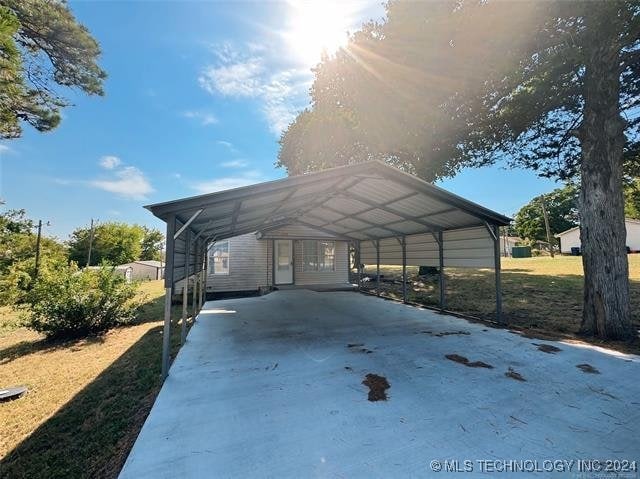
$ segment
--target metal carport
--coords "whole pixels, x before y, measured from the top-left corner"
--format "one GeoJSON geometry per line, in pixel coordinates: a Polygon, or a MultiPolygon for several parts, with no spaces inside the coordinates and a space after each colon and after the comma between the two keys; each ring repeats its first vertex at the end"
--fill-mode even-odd
{"type": "Polygon", "coordinates": [[[253,232],[265,232],[285,225],[299,224],[330,233],[351,242],[358,257],[357,264],[385,264],[402,265],[406,300],[406,265],[440,266],[441,304],[444,308],[443,268],[448,266],[469,267],[494,267],[496,283],[496,317],[501,321],[499,226],[507,225],[511,219],[378,161],[371,161],[249,186],[146,206],[156,217],[166,222],[165,310],[162,365],[163,377],[168,374],[171,300],[175,283],[187,278],[187,287],[183,288],[182,340],[186,332],[187,296],[190,287],[193,292],[193,315],[201,307],[203,294],[206,289],[206,247],[211,242],[253,232]]]}

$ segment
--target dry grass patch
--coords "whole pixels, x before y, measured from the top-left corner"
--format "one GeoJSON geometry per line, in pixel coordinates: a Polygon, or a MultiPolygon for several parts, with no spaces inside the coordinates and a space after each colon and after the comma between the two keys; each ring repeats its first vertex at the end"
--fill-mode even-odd
{"type": "MultiPolygon", "coordinates": [[[[561,256],[556,258],[544,257],[516,259],[502,257],[503,313],[509,326],[525,331],[529,336],[545,339],[572,338],[578,332],[582,314],[583,274],[581,257],[561,256]]],[[[446,268],[446,293],[448,310],[488,320],[494,320],[495,307],[494,272],[490,269],[446,268]]],[[[423,278],[417,277],[417,267],[408,267],[408,277],[412,283],[408,287],[408,300],[429,306],[437,306],[439,299],[438,277],[423,278]]],[[[633,254],[629,258],[632,321],[640,329],[640,254],[633,254]]],[[[402,298],[401,266],[381,266],[381,272],[388,281],[380,283],[384,295],[397,299],[402,298]]],[[[597,343],[628,352],[640,352],[640,344],[616,343],[593,341],[597,343]]],[[[375,290],[376,280],[365,283],[366,289],[375,290]]],[[[375,267],[368,267],[365,272],[373,277],[375,273],[375,267]]]]}
{"type": "Polygon", "coordinates": [[[21,327],[22,326],[22,322],[20,313],[12,308],[11,307],[1,306],[0,309],[0,338],[5,335],[21,327]]]}
{"type": "MultiPolygon", "coordinates": [[[[161,282],[151,282],[140,285],[140,294],[145,296],[146,302],[135,325],[115,329],[101,336],[78,341],[48,342],[39,334],[22,328],[6,328],[0,338],[0,386],[27,385],[30,391],[20,399],[0,404],[0,478],[73,477],[116,477],[147,415],[160,387],[161,325],[164,290],[161,282]]],[[[173,327],[172,347],[174,355],[179,345],[179,327],[173,327]]],[[[175,307],[173,317],[179,317],[180,307],[175,307]]]]}

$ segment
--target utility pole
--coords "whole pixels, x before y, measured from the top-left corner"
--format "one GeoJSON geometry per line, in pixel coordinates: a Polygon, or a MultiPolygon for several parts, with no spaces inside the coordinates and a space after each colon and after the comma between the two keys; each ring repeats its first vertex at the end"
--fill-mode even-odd
{"type": "Polygon", "coordinates": [[[42,220],[39,220],[38,225],[37,239],[36,246],[35,266],[34,277],[34,281],[38,278],[40,262],[40,254],[41,240],[42,220]]]}
{"type": "MultiPolygon", "coordinates": [[[[38,279],[40,265],[41,247],[41,236],[43,223],[41,219],[38,222],[38,226],[36,246],[35,265],[34,276],[34,280],[38,279]]],[[[45,226],[50,226],[50,222],[48,220],[45,226]]]]}
{"type": "Polygon", "coordinates": [[[541,197],[541,204],[545,225],[547,239],[549,246],[550,256],[554,259],[554,252],[553,239],[550,228],[548,215],[545,203],[544,194],[541,197]]]}
{"type": "Polygon", "coordinates": [[[504,257],[508,257],[509,255],[508,242],[508,226],[502,227],[503,233],[504,255],[504,257]]]}
{"type": "Polygon", "coordinates": [[[91,260],[92,249],[92,245],[94,237],[94,221],[92,217],[91,222],[89,239],[88,254],[86,267],[90,266],[91,260]]]}

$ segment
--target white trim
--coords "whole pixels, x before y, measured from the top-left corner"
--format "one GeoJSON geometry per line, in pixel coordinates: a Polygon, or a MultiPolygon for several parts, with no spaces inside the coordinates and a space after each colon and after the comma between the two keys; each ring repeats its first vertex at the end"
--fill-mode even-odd
{"type": "Polygon", "coordinates": [[[231,243],[230,238],[212,243],[208,250],[207,258],[208,264],[208,269],[207,267],[208,274],[216,276],[228,276],[230,275],[231,243]],[[228,243],[227,248],[227,272],[215,272],[215,267],[213,272],[211,270],[211,265],[215,266],[215,262],[211,262],[211,249],[217,244],[226,243],[224,242],[228,243]]]}
{"type": "Polygon", "coordinates": [[[295,254],[294,250],[295,246],[294,241],[290,239],[275,239],[273,243],[273,269],[274,275],[273,279],[274,281],[274,285],[286,285],[295,284],[295,254]],[[280,242],[287,242],[289,246],[289,265],[288,276],[290,276],[290,281],[282,282],[278,280],[278,274],[279,250],[278,243],[280,242]]]}
{"type": "MultiPolygon", "coordinates": [[[[577,226],[569,229],[559,233],[555,234],[554,237],[559,238],[566,234],[570,233],[580,228],[580,225],[577,226]]],[[[625,224],[627,223],[631,223],[635,224],[640,225],[640,220],[633,219],[629,218],[625,218],[625,224]]]]}
{"type": "Polygon", "coordinates": [[[330,273],[336,271],[336,241],[330,237],[326,239],[312,239],[300,240],[302,243],[302,271],[305,273],[330,273]],[[333,244],[333,260],[331,269],[320,269],[320,251],[319,244],[320,242],[333,244]],[[305,247],[304,243],[308,241],[314,241],[316,244],[316,269],[305,269],[305,247]]]}

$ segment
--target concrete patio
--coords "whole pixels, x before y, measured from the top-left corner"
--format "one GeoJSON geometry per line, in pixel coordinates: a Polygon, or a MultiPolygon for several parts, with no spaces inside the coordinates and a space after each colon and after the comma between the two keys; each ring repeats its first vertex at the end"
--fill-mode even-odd
{"type": "MultiPolygon", "coordinates": [[[[481,472],[477,460],[545,460],[640,459],[640,405],[640,358],[582,345],[533,340],[512,333],[429,311],[351,292],[317,292],[306,290],[288,290],[257,297],[208,302],[191,330],[185,347],[181,350],[121,474],[122,478],[376,477],[431,477],[431,460],[453,459],[474,461],[472,475],[495,478],[495,473],[481,472]],[[384,376],[390,384],[387,401],[369,402],[363,380],[368,372],[384,376]],[[473,361],[483,361],[494,368],[469,367],[444,357],[455,353],[473,361]],[[539,344],[553,345],[561,350],[551,354],[537,349],[539,344]],[[600,373],[586,373],[575,366],[585,363],[600,373]],[[504,376],[510,367],[527,381],[504,376]]],[[[537,477],[579,477],[567,473],[542,472],[532,474],[537,477]]],[[[469,477],[465,474],[439,473],[438,477],[469,477]]]]}

